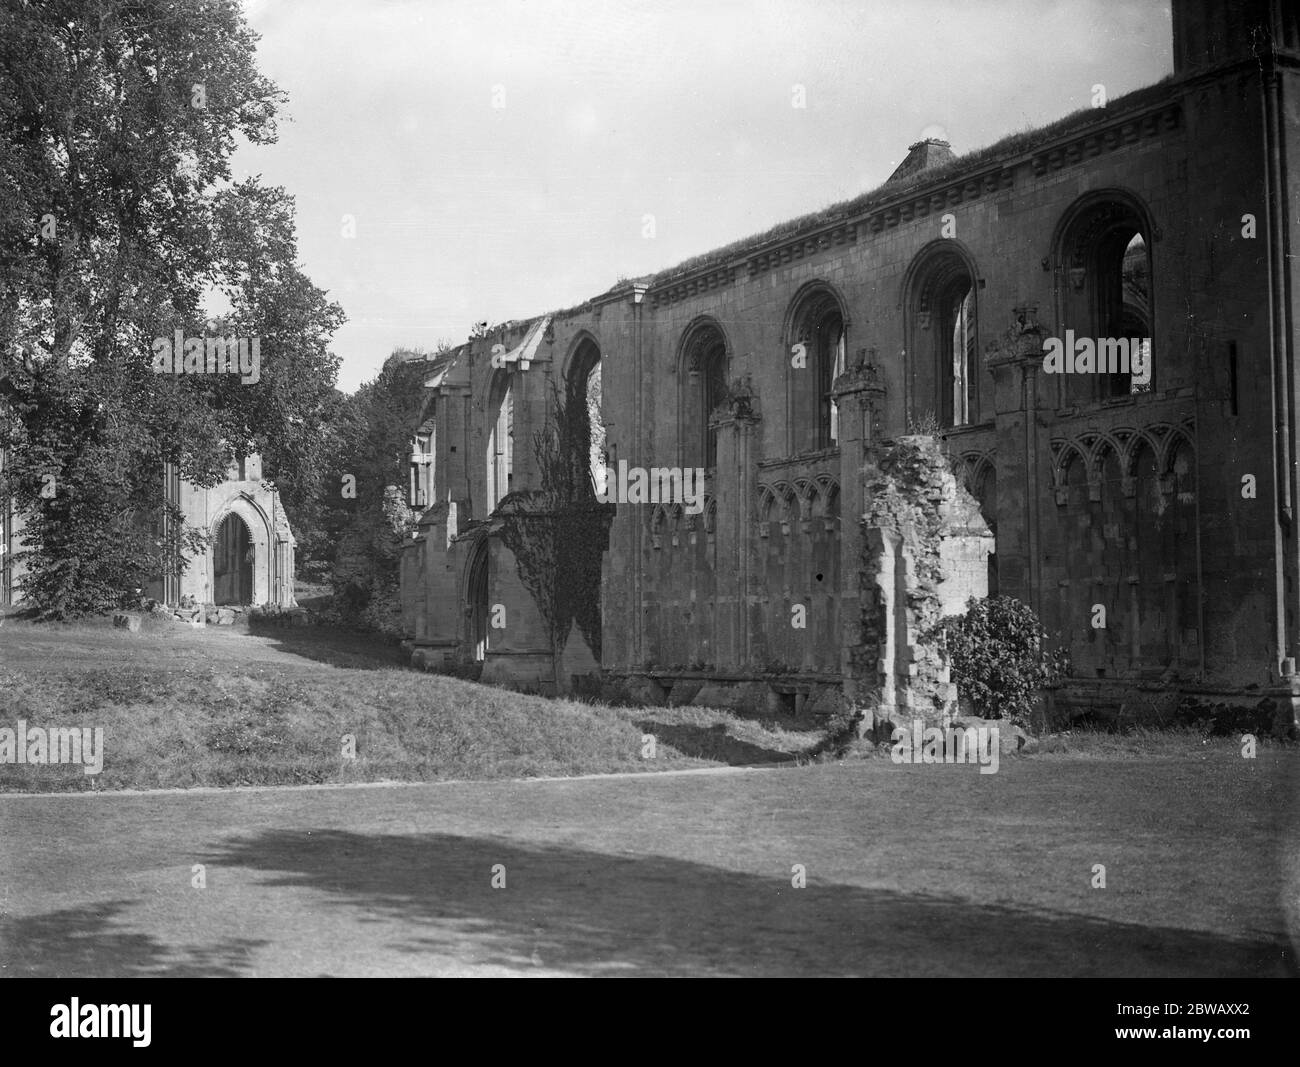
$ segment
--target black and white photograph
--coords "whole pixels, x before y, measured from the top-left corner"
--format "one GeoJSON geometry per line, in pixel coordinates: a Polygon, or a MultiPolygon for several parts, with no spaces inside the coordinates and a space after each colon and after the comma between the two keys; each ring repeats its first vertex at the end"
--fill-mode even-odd
{"type": "Polygon", "coordinates": [[[1282,0],[0,0],[0,977],[56,982],[23,1024],[56,1048],[149,1047],[168,1012],[136,978],[859,978],[1144,980],[1084,1013],[1107,1044],[1251,1044],[1264,1033],[1236,979],[1300,978],[1300,150],[1300,6],[1282,0]]]}

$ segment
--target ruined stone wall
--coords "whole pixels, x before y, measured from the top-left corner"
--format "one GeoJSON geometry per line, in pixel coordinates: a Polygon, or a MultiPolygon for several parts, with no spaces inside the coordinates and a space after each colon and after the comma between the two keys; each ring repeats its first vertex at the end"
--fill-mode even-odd
{"type": "MultiPolygon", "coordinates": [[[[649,531],[644,552],[646,659],[656,669],[701,669],[717,667],[715,579],[717,541],[710,511],[697,516],[684,515],[682,507],[670,505],[652,507],[649,517],[649,531]]],[[[607,629],[617,628],[626,619],[627,611],[612,608],[607,629]]]]}
{"type": "Polygon", "coordinates": [[[987,595],[985,562],[994,544],[975,500],[959,483],[939,442],[933,437],[909,436],[883,444],[870,455],[862,473],[868,505],[861,520],[863,553],[860,566],[862,655],[856,658],[860,677],[859,702],[876,716],[897,720],[915,717],[935,722],[954,709],[957,696],[942,650],[927,636],[943,615],[963,612],[967,598],[987,595]]]}
{"type": "Polygon", "coordinates": [[[774,477],[773,482],[759,482],[757,519],[752,528],[756,540],[754,660],[766,669],[794,673],[838,674],[840,665],[839,635],[840,615],[840,522],[838,512],[838,486],[826,479],[820,485],[803,478],[786,481],[791,472],[768,469],[761,471],[760,477],[774,477]]]}
{"type": "MultiPolygon", "coordinates": [[[[718,673],[778,666],[855,681],[878,670],[879,650],[853,628],[878,608],[885,559],[891,582],[909,590],[908,567],[930,566],[907,546],[905,530],[884,520],[860,471],[880,441],[899,437],[936,406],[933,318],[923,310],[925,273],[937,255],[958,258],[973,278],[976,345],[968,425],[940,428],[945,450],[962,464],[996,539],[998,591],[1024,599],[1071,646],[1079,670],[1092,679],[1195,676],[1233,686],[1277,681],[1278,494],[1271,448],[1267,256],[1241,230],[1262,185],[1258,80],[1241,70],[1228,77],[1153,87],[1094,116],[1029,136],[881,195],[858,212],[808,221],[769,238],[615,290],[553,318],[516,406],[517,433],[525,442],[546,413],[546,374],[558,380],[580,343],[596,343],[605,362],[603,411],[610,461],[674,467],[683,460],[683,342],[700,322],[715,324],[725,338],[729,380],[747,382],[751,411],[722,425],[710,493],[713,515],[694,520],[647,505],[618,505],[603,570],[603,667],[628,674],[663,665],[711,664],[718,673]],[[1105,399],[1091,380],[1041,373],[1042,341],[1076,323],[1081,269],[1062,250],[1063,230],[1082,206],[1110,197],[1142,214],[1150,252],[1154,387],[1147,393],[1105,399]],[[846,407],[838,447],[802,453],[791,413],[790,319],[805,295],[829,293],[844,315],[850,364],[871,362],[878,399],[846,407]],[[1005,336],[1022,309],[1037,331],[1028,347],[1005,336]],[[806,605],[806,629],[791,626],[792,605],[806,605]],[[1242,498],[1244,473],[1256,475],[1256,497],[1242,498]],[[1106,628],[1091,624],[1098,604],[1106,608],[1106,628]]],[[[471,523],[482,520],[490,347],[518,345],[529,327],[524,322],[465,346],[465,381],[446,398],[455,432],[441,433],[437,471],[471,523]]],[[[944,579],[916,575],[946,611],[980,585],[981,540],[952,535],[941,550],[944,579]]],[[[516,489],[530,485],[529,447],[516,442],[516,489]]],[[[1294,617],[1298,582],[1287,593],[1294,617]]]]}

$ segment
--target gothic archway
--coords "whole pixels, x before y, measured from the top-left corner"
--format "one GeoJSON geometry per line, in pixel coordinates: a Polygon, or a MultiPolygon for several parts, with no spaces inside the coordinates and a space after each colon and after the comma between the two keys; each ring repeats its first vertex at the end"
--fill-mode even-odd
{"type": "Polygon", "coordinates": [[[232,512],[226,515],[219,525],[213,548],[214,604],[243,606],[253,603],[253,580],[255,551],[254,542],[250,529],[240,516],[232,512]]]}

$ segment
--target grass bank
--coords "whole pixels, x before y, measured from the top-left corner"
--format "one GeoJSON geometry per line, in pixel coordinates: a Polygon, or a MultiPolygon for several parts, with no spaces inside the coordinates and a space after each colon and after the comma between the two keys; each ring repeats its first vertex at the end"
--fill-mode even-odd
{"type": "Polygon", "coordinates": [[[0,763],[0,792],[46,792],[215,786],[522,778],[788,761],[814,748],[823,736],[815,727],[799,730],[702,708],[654,709],[612,708],[531,696],[405,668],[399,649],[382,639],[319,629],[247,633],[212,627],[198,632],[180,624],[156,625],[134,635],[101,624],[55,625],[9,621],[0,631],[0,727],[103,729],[103,766],[99,775],[86,775],[81,765],[0,763]]]}
{"type": "MultiPolygon", "coordinates": [[[[34,792],[518,778],[864,759],[889,761],[889,743],[829,744],[822,722],[783,716],[743,715],[707,708],[624,708],[548,699],[410,670],[398,645],[380,637],[316,628],[254,631],[223,627],[191,628],[149,619],[140,634],[117,631],[105,623],[34,624],[10,618],[0,628],[0,729],[73,727],[103,730],[103,766],[98,775],[85,775],[82,765],[0,763],[0,792],[34,792]]],[[[1108,760],[1216,755],[1241,746],[1237,738],[1205,738],[1191,729],[1116,733],[1082,730],[1032,740],[1016,759],[1090,758],[1108,760]]]]}

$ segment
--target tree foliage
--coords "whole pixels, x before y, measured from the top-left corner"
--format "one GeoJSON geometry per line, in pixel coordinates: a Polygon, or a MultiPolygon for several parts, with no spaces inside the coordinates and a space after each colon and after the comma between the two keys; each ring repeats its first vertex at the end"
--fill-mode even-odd
{"type": "Polygon", "coordinates": [[[312,527],[335,407],[337,362],[327,346],[344,315],[298,268],[292,199],[281,189],[232,178],[230,159],[238,141],[271,144],[282,94],[256,70],[253,35],[234,0],[16,0],[0,10],[0,446],[7,450],[0,486],[25,517],[26,594],[46,615],[63,616],[104,609],[159,573],[177,544],[198,544],[176,513],[164,517],[162,464],[174,463],[182,477],[202,486],[216,484],[237,455],[261,452],[297,528],[312,527]],[[154,374],[152,341],[182,335],[260,338],[261,381],[244,385],[237,375],[154,374]]]}
{"type": "MultiPolygon", "coordinates": [[[[322,541],[313,561],[329,570],[339,610],[351,620],[377,622],[377,612],[368,610],[372,604],[380,605],[378,615],[384,614],[383,605],[396,600],[400,574],[401,544],[416,514],[406,503],[413,435],[429,412],[429,396],[422,387],[432,365],[424,351],[397,349],[376,378],[363,384],[354,395],[340,399],[335,437],[325,467],[321,517],[322,541]],[[344,495],[344,486],[354,487],[355,495],[344,495]]],[[[444,344],[432,355],[439,356],[448,349],[444,344]]]]}

